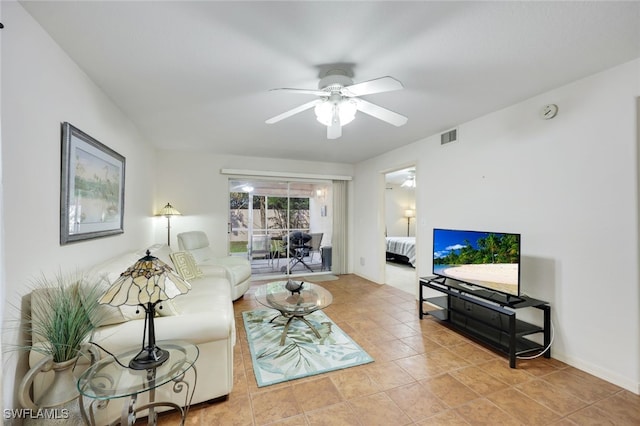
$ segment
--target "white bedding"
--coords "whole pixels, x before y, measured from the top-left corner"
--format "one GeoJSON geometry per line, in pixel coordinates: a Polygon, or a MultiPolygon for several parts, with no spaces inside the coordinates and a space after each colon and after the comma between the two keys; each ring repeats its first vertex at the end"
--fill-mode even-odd
{"type": "Polygon", "coordinates": [[[415,237],[386,237],[386,251],[390,253],[395,254],[401,255],[406,257],[411,265],[415,267],[416,256],[415,245],[415,237]]]}

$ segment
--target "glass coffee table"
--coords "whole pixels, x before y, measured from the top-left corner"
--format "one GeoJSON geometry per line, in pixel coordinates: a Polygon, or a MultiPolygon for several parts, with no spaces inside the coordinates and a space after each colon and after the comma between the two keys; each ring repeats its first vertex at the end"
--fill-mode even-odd
{"type": "Polygon", "coordinates": [[[270,322],[281,316],[287,318],[280,341],[280,346],[284,345],[289,326],[294,319],[298,319],[304,322],[313,332],[317,338],[321,338],[320,334],[314,326],[304,317],[311,313],[325,308],[331,304],[333,299],[332,294],[324,288],[318,285],[312,283],[292,280],[297,286],[302,283],[301,287],[293,291],[288,290],[286,286],[289,281],[278,281],[265,284],[257,288],[255,295],[257,301],[261,304],[265,306],[279,311],[279,315],[275,316],[270,322]]]}

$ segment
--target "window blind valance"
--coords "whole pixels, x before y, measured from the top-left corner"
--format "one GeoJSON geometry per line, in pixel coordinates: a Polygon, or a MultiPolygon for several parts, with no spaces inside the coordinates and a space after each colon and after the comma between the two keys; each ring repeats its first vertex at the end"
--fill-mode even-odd
{"type": "Polygon", "coordinates": [[[222,168],[219,173],[226,175],[251,176],[269,177],[286,178],[322,180],[341,181],[351,181],[353,176],[339,175],[312,174],[308,173],[282,172],[276,171],[263,171],[239,169],[226,169],[222,168]]]}

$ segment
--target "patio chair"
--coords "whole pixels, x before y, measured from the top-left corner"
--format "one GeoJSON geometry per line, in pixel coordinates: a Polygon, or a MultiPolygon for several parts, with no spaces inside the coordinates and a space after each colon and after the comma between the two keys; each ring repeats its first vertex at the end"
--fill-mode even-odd
{"type": "Polygon", "coordinates": [[[313,260],[313,254],[317,252],[318,253],[320,254],[320,248],[323,235],[323,233],[311,233],[308,235],[311,235],[311,239],[308,244],[310,247],[309,252],[310,250],[310,262],[314,261],[313,260]]]}
{"type": "Polygon", "coordinates": [[[279,238],[271,238],[271,251],[270,255],[272,267],[276,258],[277,260],[277,264],[276,268],[279,269],[280,258],[287,258],[287,249],[284,241],[281,237],[279,238]]]}
{"type": "Polygon", "coordinates": [[[271,251],[271,240],[270,236],[266,235],[252,235],[251,244],[249,248],[249,255],[251,260],[258,258],[269,259],[271,251]]]}

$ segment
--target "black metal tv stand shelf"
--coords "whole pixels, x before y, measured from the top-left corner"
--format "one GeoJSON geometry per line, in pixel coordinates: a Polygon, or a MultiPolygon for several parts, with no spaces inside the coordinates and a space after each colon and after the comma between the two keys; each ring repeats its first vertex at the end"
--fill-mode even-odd
{"type": "MultiPolygon", "coordinates": [[[[516,360],[518,356],[541,352],[551,344],[551,306],[546,302],[525,296],[508,296],[466,285],[457,281],[441,277],[433,276],[420,278],[420,320],[426,314],[446,322],[456,330],[507,354],[511,368],[516,368],[516,360]],[[537,308],[543,312],[543,327],[516,319],[516,310],[528,307],[537,308]],[[424,287],[433,289],[445,294],[444,296],[424,298],[424,287]],[[539,333],[543,333],[543,341],[542,345],[526,337],[539,333]],[[435,310],[424,310],[425,302],[435,306],[435,310]]],[[[544,354],[544,358],[550,358],[550,347],[544,354]]]]}

